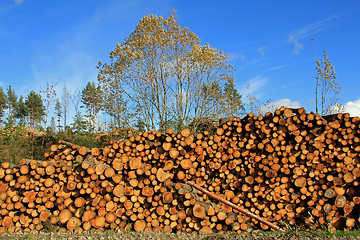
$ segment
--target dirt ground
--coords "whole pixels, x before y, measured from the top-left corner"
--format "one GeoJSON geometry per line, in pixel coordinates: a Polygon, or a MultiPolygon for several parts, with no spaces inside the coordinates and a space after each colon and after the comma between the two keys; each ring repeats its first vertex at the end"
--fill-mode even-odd
{"type": "Polygon", "coordinates": [[[115,239],[120,240],[234,240],[271,240],[269,239],[288,240],[299,239],[303,240],[338,239],[360,239],[360,237],[346,236],[341,237],[329,236],[324,237],[315,235],[308,236],[292,234],[282,234],[270,233],[262,234],[240,235],[229,235],[225,234],[221,235],[217,234],[202,235],[196,234],[170,234],[150,232],[136,233],[137,232],[124,233],[113,233],[115,232],[107,233],[88,233],[76,234],[54,233],[45,233],[42,232],[38,233],[15,233],[9,234],[7,233],[0,235],[0,240],[43,240],[47,239],[60,240],[109,240],[115,239]]]}

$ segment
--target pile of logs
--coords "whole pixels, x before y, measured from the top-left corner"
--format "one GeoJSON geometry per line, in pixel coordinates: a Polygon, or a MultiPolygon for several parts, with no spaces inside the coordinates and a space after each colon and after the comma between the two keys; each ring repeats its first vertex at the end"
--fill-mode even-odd
{"type": "Polygon", "coordinates": [[[91,149],[63,141],[51,147],[50,152],[46,153],[44,161],[22,160],[18,167],[3,161],[0,170],[0,232],[52,230],[80,232],[90,230],[102,231],[107,229],[120,230],[179,232],[198,231],[202,233],[221,232],[247,233],[257,229],[269,230],[269,226],[219,201],[213,199],[194,188],[194,184],[269,221],[285,227],[347,229],[359,227],[360,201],[360,155],[360,118],[342,114],[321,117],[312,113],[308,113],[303,109],[282,108],[258,117],[250,113],[245,118],[229,118],[221,121],[214,135],[206,131],[193,136],[188,128],[176,133],[170,129],[165,133],[153,131],[141,132],[125,141],[112,141],[103,149],[91,149]]]}

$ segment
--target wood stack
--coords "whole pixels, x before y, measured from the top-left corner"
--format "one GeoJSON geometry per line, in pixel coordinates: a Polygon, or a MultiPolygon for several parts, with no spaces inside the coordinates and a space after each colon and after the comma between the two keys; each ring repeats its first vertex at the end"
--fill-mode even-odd
{"type": "Polygon", "coordinates": [[[358,117],[350,118],[348,114],[338,114],[324,117],[311,113],[306,113],[304,109],[282,108],[259,117],[249,113],[245,118],[231,118],[223,120],[213,136],[207,131],[193,136],[187,128],[176,134],[171,128],[165,133],[150,131],[139,134],[124,141],[113,141],[103,149],[91,149],[64,141],[52,146],[44,161],[22,160],[18,167],[5,162],[0,169],[0,232],[29,231],[47,229],[79,232],[93,229],[101,231],[107,229],[132,229],[139,231],[189,232],[198,231],[205,233],[216,232],[228,232],[247,233],[254,229],[270,229],[267,225],[245,215],[221,202],[212,199],[185,183],[189,181],[271,222],[294,226],[317,229],[329,224],[332,229],[352,229],[359,225],[359,214],[360,194],[359,190],[360,168],[359,154],[360,150],[360,121],[358,117]]]}

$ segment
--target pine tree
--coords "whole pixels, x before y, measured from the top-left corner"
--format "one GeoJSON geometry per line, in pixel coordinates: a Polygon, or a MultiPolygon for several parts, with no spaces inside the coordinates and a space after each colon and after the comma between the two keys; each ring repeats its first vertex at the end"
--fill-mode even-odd
{"type": "Polygon", "coordinates": [[[8,117],[8,121],[9,125],[13,125],[14,123],[14,116],[17,106],[17,97],[15,92],[12,88],[10,84],[7,90],[7,107],[9,111],[8,117]]]}
{"type": "Polygon", "coordinates": [[[83,115],[79,112],[78,112],[74,115],[73,119],[72,128],[76,134],[83,134],[88,128],[89,123],[85,120],[83,115]]]}
{"type": "Polygon", "coordinates": [[[27,111],[29,119],[29,123],[30,127],[35,127],[41,122],[44,115],[45,115],[45,111],[41,97],[41,96],[33,91],[32,91],[27,95],[26,99],[25,104],[27,111]]]}
{"type": "Polygon", "coordinates": [[[0,87],[0,127],[3,127],[4,125],[4,111],[7,107],[7,98],[5,93],[4,92],[2,87],[0,87]]]}
{"type": "Polygon", "coordinates": [[[233,79],[229,79],[227,83],[226,83],[224,87],[224,91],[223,95],[224,103],[223,105],[228,107],[226,108],[225,106],[224,111],[228,114],[223,114],[226,116],[239,116],[244,109],[244,106],[241,99],[242,97],[237,90],[233,79]]]}
{"type": "Polygon", "coordinates": [[[101,104],[100,87],[96,87],[94,82],[88,82],[85,88],[82,92],[82,103],[84,104],[88,111],[88,115],[85,117],[88,117],[91,124],[90,125],[90,130],[92,133],[95,129],[96,123],[96,118],[98,115],[101,108],[101,104]]]}
{"type": "Polygon", "coordinates": [[[19,123],[20,125],[24,125],[26,122],[26,118],[28,115],[27,106],[25,104],[22,96],[20,96],[19,99],[16,109],[15,116],[15,118],[19,119],[19,123]]]}

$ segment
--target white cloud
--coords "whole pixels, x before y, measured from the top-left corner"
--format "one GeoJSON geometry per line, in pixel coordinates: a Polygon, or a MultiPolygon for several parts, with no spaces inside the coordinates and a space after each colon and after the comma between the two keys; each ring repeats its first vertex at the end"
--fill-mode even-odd
{"type": "Polygon", "coordinates": [[[332,26],[328,23],[331,21],[335,19],[340,16],[334,15],[327,18],[317,22],[300,28],[290,33],[288,38],[288,42],[294,44],[293,54],[299,54],[301,49],[303,48],[303,44],[300,43],[300,40],[305,38],[309,38],[315,35],[315,33],[325,30],[331,27],[332,26]]]}
{"type": "Polygon", "coordinates": [[[300,102],[294,101],[294,102],[289,99],[280,99],[276,101],[268,103],[261,107],[260,106],[259,112],[260,114],[264,114],[268,112],[273,112],[277,109],[278,109],[282,106],[290,108],[300,108],[301,106],[300,102]]]}
{"type": "Polygon", "coordinates": [[[353,101],[351,101],[347,102],[344,106],[344,112],[349,113],[352,117],[356,116],[360,116],[360,99],[353,101]]]}

